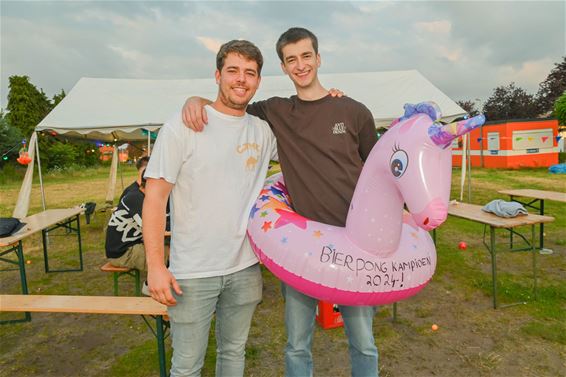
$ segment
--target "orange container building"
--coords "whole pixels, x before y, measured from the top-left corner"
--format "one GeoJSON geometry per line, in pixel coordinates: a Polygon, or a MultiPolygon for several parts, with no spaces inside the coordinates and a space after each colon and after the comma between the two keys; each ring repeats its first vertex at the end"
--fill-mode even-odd
{"type": "MultiPolygon", "coordinates": [[[[554,119],[531,119],[523,120],[492,121],[470,132],[470,158],[472,167],[501,168],[516,169],[526,167],[548,167],[558,163],[558,121],[554,119]]],[[[461,166],[462,156],[461,139],[453,143],[453,166],[461,166]]]]}

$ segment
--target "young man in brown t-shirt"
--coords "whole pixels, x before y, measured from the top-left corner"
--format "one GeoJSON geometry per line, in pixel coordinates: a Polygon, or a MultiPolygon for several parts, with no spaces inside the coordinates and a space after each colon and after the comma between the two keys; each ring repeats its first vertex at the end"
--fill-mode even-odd
{"type": "MultiPolygon", "coordinates": [[[[297,94],[288,98],[275,97],[249,105],[246,111],[265,120],[270,124],[277,139],[279,158],[287,187],[297,213],[316,221],[344,227],[349,206],[363,163],[377,140],[373,116],[364,105],[348,97],[334,98],[320,83],[317,74],[321,61],[318,51],[318,41],[314,34],[304,28],[291,28],[280,36],[276,46],[282,69],[294,83],[297,94]]],[[[285,351],[285,376],[312,376],[312,338],[317,300],[301,293],[289,286],[283,284],[283,294],[285,298],[285,321],[288,339],[285,351]]],[[[366,306],[340,306],[349,342],[352,376],[378,376],[378,355],[373,336],[372,326],[375,308],[366,306]]],[[[207,119],[203,106],[210,101],[196,97],[188,99],[183,112],[184,123],[196,131],[202,130],[207,119]]]]}

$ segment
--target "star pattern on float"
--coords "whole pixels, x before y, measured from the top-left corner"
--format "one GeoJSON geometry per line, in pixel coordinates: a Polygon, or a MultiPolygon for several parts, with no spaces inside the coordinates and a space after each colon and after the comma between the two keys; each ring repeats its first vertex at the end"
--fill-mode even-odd
{"type": "Polygon", "coordinates": [[[256,213],[260,210],[256,205],[255,203],[250,212],[250,218],[253,219],[256,213]]]}
{"type": "Polygon", "coordinates": [[[274,227],[277,228],[284,226],[288,224],[292,224],[301,229],[306,229],[307,225],[307,218],[304,217],[294,212],[281,209],[274,209],[280,216],[276,221],[274,227]]]}
{"type": "Polygon", "coordinates": [[[259,196],[263,196],[269,193],[269,190],[268,190],[264,188],[264,189],[261,190],[259,196]]]}
{"type": "Polygon", "coordinates": [[[264,204],[261,209],[272,209],[276,210],[279,209],[283,209],[290,210],[290,208],[288,205],[277,199],[272,197],[269,197],[268,203],[264,204]]]}
{"type": "Polygon", "coordinates": [[[263,223],[262,229],[265,233],[266,232],[270,230],[272,226],[272,222],[271,221],[267,221],[263,223]]]}
{"type": "Polygon", "coordinates": [[[279,196],[283,196],[284,192],[273,186],[269,188],[271,189],[270,190],[274,195],[279,196]]]}

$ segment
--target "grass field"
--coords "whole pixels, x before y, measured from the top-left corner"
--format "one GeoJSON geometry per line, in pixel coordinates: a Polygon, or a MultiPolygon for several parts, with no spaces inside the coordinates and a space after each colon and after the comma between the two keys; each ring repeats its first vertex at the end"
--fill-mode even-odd
{"type": "MultiPolygon", "coordinates": [[[[381,307],[375,319],[374,332],[380,352],[380,376],[566,376],[566,204],[546,201],[546,213],[557,219],[545,228],[545,246],[554,250],[554,254],[538,256],[539,292],[536,302],[532,294],[531,257],[525,253],[498,253],[499,298],[501,303],[525,301],[529,304],[495,310],[491,308],[491,267],[489,255],[482,243],[483,225],[450,217],[437,232],[438,265],[433,281],[417,296],[400,303],[397,323],[391,321],[391,306],[381,307]],[[459,241],[467,242],[467,251],[458,250],[459,241]],[[432,331],[431,324],[437,324],[440,330],[432,331]]],[[[0,376],[157,376],[157,359],[155,341],[141,318],[133,316],[109,316],[47,313],[32,315],[33,322],[0,326],[0,376]]],[[[27,239],[24,244],[30,293],[42,294],[112,295],[112,277],[98,270],[104,262],[104,230],[109,214],[98,212],[88,226],[81,217],[85,271],[47,274],[43,270],[43,254],[39,235],[27,239]]],[[[264,297],[255,314],[248,342],[246,376],[283,376],[283,351],[285,344],[282,301],[277,279],[264,269],[264,297]]],[[[44,176],[48,208],[68,207],[91,201],[103,204],[109,168],[103,168],[54,172],[44,176]]],[[[495,198],[509,199],[497,193],[499,189],[526,188],[566,191],[566,177],[548,174],[545,169],[519,170],[497,170],[473,169],[471,202],[482,205],[495,198]]],[[[316,376],[346,376],[350,374],[346,339],[342,329],[324,330],[317,327],[313,349],[316,376]]],[[[73,265],[76,261],[74,238],[54,237],[50,246],[50,262],[56,267],[73,265]]],[[[0,216],[10,216],[19,190],[20,180],[0,175],[0,216]]],[[[18,271],[0,271],[1,293],[18,293],[20,289],[18,271]]],[[[203,376],[214,376],[214,339],[212,335],[203,376]]],[[[42,210],[38,184],[33,186],[30,214],[42,210]]],[[[123,170],[124,187],[134,179],[135,171],[131,166],[123,170]]],[[[454,169],[452,198],[457,198],[460,171],[454,169]]],[[[123,294],[133,294],[133,285],[122,282],[123,294]]],[[[497,244],[504,245],[508,236],[500,231],[497,244]]],[[[120,194],[122,185],[119,177],[115,197],[120,194]]],[[[0,319],[13,318],[12,314],[2,313],[0,319]]],[[[169,338],[166,347],[171,351],[169,338]]]]}

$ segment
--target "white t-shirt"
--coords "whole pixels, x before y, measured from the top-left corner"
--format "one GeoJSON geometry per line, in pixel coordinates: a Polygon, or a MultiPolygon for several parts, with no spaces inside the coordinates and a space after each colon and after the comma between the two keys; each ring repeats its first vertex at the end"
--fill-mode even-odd
{"type": "Polygon", "coordinates": [[[270,159],[277,159],[276,139],[267,123],[249,114],[240,117],[228,116],[207,105],[208,125],[199,134],[184,126],[179,112],[161,128],[145,173],[146,178],[162,178],[174,185],[170,196],[171,220],[171,245],[169,269],[176,279],[199,278],[225,275],[242,270],[258,262],[247,239],[246,230],[250,211],[262,188],[270,159]]]}

